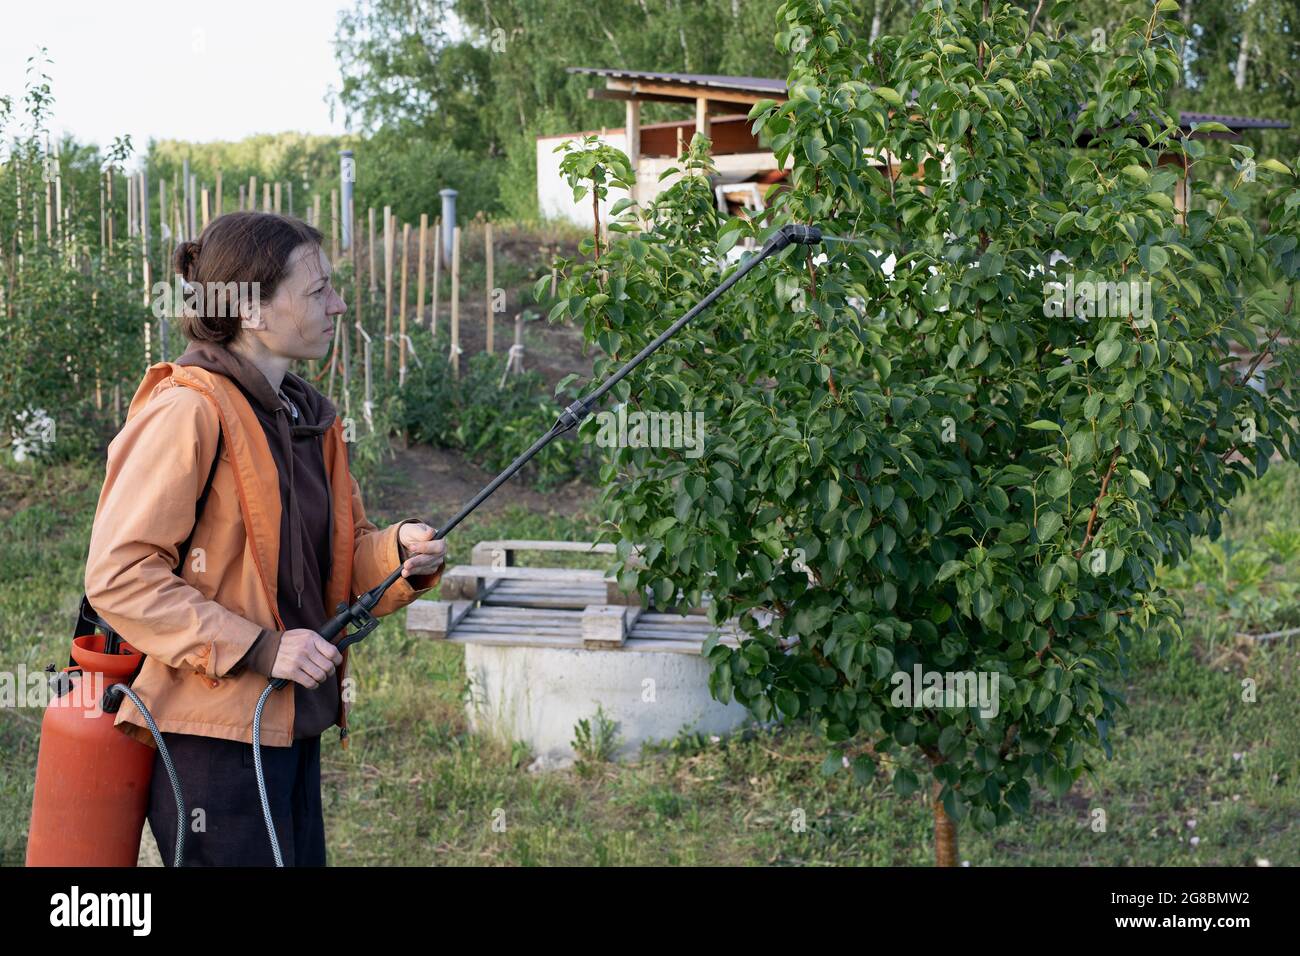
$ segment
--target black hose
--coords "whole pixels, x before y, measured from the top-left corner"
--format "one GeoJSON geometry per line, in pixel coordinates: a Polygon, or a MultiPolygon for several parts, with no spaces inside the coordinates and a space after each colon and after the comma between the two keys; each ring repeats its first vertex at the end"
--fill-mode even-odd
{"type": "Polygon", "coordinates": [[[120,691],[130,699],[140,711],[157,745],[171,783],[177,810],[177,832],[173,866],[177,868],[183,867],[183,860],[187,815],[178,777],[164,740],[151,714],[140,698],[126,684],[117,683],[109,690],[120,691]]]}

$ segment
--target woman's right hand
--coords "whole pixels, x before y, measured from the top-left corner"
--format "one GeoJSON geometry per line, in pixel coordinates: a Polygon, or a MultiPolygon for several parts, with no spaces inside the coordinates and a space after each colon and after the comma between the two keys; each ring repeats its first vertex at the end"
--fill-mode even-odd
{"type": "Polygon", "coordinates": [[[271,676],[290,680],[309,689],[317,688],[331,675],[342,662],[341,652],[332,644],[310,629],[297,628],[285,631],[281,639],[271,676]]]}

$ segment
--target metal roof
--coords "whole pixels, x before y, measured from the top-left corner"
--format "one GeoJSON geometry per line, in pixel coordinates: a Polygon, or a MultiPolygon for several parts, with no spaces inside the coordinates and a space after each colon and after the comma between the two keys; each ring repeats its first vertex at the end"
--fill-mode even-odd
{"type": "MultiPolygon", "coordinates": [[[[639,71],[607,68],[569,67],[567,73],[599,76],[611,79],[673,83],[697,87],[723,89],[757,94],[783,96],[788,93],[785,80],[771,78],[739,76],[639,71]]],[[[1232,115],[1179,111],[1180,125],[1187,127],[1190,123],[1219,122],[1233,130],[1254,129],[1290,129],[1290,123],[1283,120],[1232,115]]]]}
{"type": "Polygon", "coordinates": [[[784,80],[756,77],[635,71],[603,68],[571,67],[566,71],[575,74],[586,74],[633,81],[639,80],[674,83],[711,88],[734,90],[759,94],[774,94],[783,96],[787,93],[784,80]]]}
{"type": "Polygon", "coordinates": [[[1181,125],[1186,126],[1193,122],[1199,123],[1208,122],[1218,122],[1232,129],[1254,129],[1258,128],[1277,129],[1285,129],[1290,127],[1290,123],[1283,120],[1230,115],[1180,111],[1179,116],[1181,125]]]}

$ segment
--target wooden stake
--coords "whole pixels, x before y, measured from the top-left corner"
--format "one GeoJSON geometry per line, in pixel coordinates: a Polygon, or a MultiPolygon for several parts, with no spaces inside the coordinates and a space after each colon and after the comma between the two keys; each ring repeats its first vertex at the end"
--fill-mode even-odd
{"type": "Polygon", "coordinates": [[[108,211],[107,227],[108,241],[107,259],[111,255],[111,251],[114,243],[113,190],[113,170],[110,166],[108,173],[107,193],[108,211]]]}
{"type": "Polygon", "coordinates": [[[239,204],[238,208],[240,212],[246,211],[246,186],[240,183],[238,195],[238,200],[239,204]]]}
{"type": "Polygon", "coordinates": [[[423,325],[423,312],[425,299],[428,219],[428,213],[422,213],[420,217],[419,234],[419,248],[416,307],[415,320],[417,325],[423,325]]]}
{"type": "MultiPolygon", "coordinates": [[[[354,311],[355,325],[358,332],[358,347],[360,347],[359,334],[361,319],[361,300],[360,296],[362,283],[360,272],[361,267],[357,244],[354,242],[353,247],[350,254],[354,265],[353,275],[354,285],[354,311]]],[[[349,394],[350,376],[350,360],[348,338],[345,334],[343,341],[343,361],[342,384],[344,396],[345,417],[350,415],[350,398],[349,394]]],[[[349,204],[349,219],[355,223],[354,215],[355,199],[350,197],[349,204]]]]}
{"type": "Polygon", "coordinates": [[[494,263],[492,222],[485,222],[486,294],[486,352],[490,353],[494,352],[494,263]]]}
{"type": "Polygon", "coordinates": [[[391,361],[390,354],[391,336],[392,302],[393,295],[392,284],[393,260],[393,227],[391,206],[384,206],[384,248],[385,270],[385,338],[384,344],[385,372],[386,382],[389,375],[391,361]]]}
{"type": "Polygon", "coordinates": [[[262,212],[268,212],[272,211],[271,192],[271,185],[268,183],[262,183],[262,212]]]}
{"type": "MultiPolygon", "coordinates": [[[[128,238],[134,238],[136,234],[135,211],[136,207],[135,196],[135,189],[136,183],[134,177],[128,176],[127,181],[128,192],[127,201],[127,216],[128,238]]],[[[47,179],[46,184],[46,232],[48,237],[53,236],[52,203],[52,182],[47,179]]]]}
{"type": "Polygon", "coordinates": [[[216,216],[220,216],[224,213],[223,190],[223,173],[219,170],[216,175],[215,198],[215,204],[216,216]]]}
{"type": "Polygon", "coordinates": [[[407,297],[408,287],[408,251],[410,243],[410,224],[406,222],[403,226],[402,243],[399,318],[399,386],[403,385],[406,372],[407,297]]]}
{"type": "Polygon", "coordinates": [[[187,235],[192,238],[196,238],[199,234],[197,208],[198,193],[197,174],[190,174],[190,187],[188,197],[188,230],[187,235]]]}
{"type": "Polygon", "coordinates": [[[459,339],[459,282],[461,227],[455,226],[453,234],[452,267],[451,276],[451,331],[450,360],[454,377],[459,377],[459,356],[460,352],[459,339]]]}
{"type": "Polygon", "coordinates": [[[313,198],[311,226],[319,230],[321,225],[321,218],[320,214],[321,202],[321,198],[319,194],[315,194],[313,198]]]}
{"type": "Polygon", "coordinates": [[[281,213],[281,200],[282,190],[281,183],[277,181],[274,185],[274,197],[273,201],[274,205],[274,211],[277,215],[281,213]]]}
{"type": "Polygon", "coordinates": [[[369,229],[369,236],[368,257],[370,264],[369,287],[373,298],[374,293],[377,291],[377,271],[374,266],[376,235],[375,220],[375,209],[371,206],[368,211],[369,229]]]}
{"type": "Polygon", "coordinates": [[[201,212],[202,228],[206,229],[210,220],[209,197],[209,193],[207,188],[201,189],[201,212]]]}
{"type": "Polygon", "coordinates": [[[439,308],[441,256],[440,243],[440,217],[436,217],[434,225],[433,271],[432,308],[430,325],[431,335],[436,336],[438,323],[439,308]]]}
{"type": "Polygon", "coordinates": [[[165,180],[160,176],[158,185],[159,189],[159,230],[160,256],[160,277],[167,276],[170,283],[170,274],[169,261],[167,255],[167,245],[164,239],[165,233],[169,231],[167,227],[167,197],[165,180]]]}
{"type": "Polygon", "coordinates": [[[339,197],[337,189],[332,189],[330,194],[331,198],[331,238],[332,242],[331,251],[331,261],[336,262],[339,257],[339,197]]]}

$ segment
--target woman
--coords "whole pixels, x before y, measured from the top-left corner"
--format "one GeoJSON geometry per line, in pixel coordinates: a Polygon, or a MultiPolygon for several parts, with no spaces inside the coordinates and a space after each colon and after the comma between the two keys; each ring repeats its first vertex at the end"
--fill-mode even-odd
{"type": "MultiPolygon", "coordinates": [[[[146,656],[133,687],[153,716],[173,757],[188,812],[185,862],[200,865],[268,865],[274,862],[254,777],[251,727],[255,704],[270,677],[293,682],[272,694],[262,717],[261,740],[269,802],[285,865],[325,865],[326,858],[319,778],[320,734],[335,723],[345,744],[352,683],[346,676],[348,651],[341,652],[317,633],[340,603],[376,586],[401,563],[402,574],[371,613],[378,616],[400,610],[441,578],[445,546],[417,517],[380,529],[367,520],[356,481],[349,474],[342,426],[330,401],[288,368],[295,360],[324,358],[332,346],[335,320],[347,307],[333,286],[319,231],[292,217],[242,211],[218,217],[198,237],[177,247],[174,265],[187,287],[184,330],[191,346],[176,362],[152,365],[131,403],[126,423],[109,446],[106,477],[97,508],[86,571],[86,593],[99,616],[146,656]],[[197,524],[194,511],[211,474],[211,486],[197,524]]],[[[165,860],[172,861],[178,821],[170,781],[157,756],[147,819],[165,860]]],[[[115,722],[119,728],[153,747],[142,714],[126,699],[115,722]]]]}

